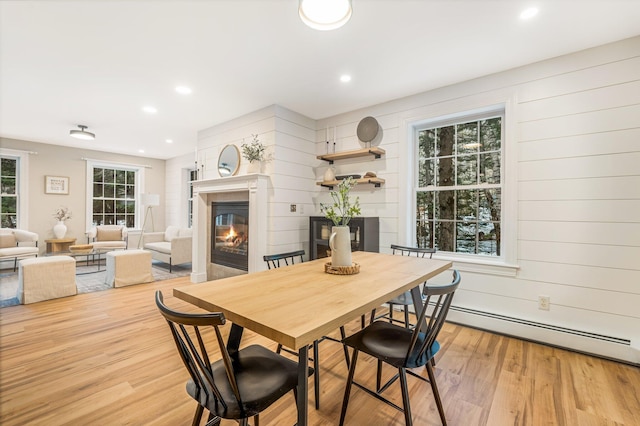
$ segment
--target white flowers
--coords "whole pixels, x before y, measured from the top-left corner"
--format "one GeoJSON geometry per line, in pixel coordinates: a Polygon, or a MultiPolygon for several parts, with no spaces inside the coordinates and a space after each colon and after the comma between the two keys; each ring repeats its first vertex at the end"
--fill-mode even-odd
{"type": "Polygon", "coordinates": [[[64,221],[71,218],[72,214],[68,207],[60,206],[62,207],[57,208],[54,213],[53,216],[54,217],[59,221],[64,221]]]}

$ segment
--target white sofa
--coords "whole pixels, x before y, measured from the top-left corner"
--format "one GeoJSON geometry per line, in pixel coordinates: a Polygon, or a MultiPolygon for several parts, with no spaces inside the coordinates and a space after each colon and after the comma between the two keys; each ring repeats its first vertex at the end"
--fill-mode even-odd
{"type": "Polygon", "coordinates": [[[17,264],[17,260],[34,256],[37,257],[39,250],[37,246],[39,237],[37,233],[24,230],[8,228],[0,228],[0,260],[14,259],[14,271],[16,270],[17,264]]]}
{"type": "Polygon", "coordinates": [[[192,262],[192,230],[189,228],[181,228],[174,226],[168,226],[165,232],[155,232],[142,234],[143,249],[150,251],[153,259],[169,264],[169,272],[172,272],[172,266],[192,262]]]}

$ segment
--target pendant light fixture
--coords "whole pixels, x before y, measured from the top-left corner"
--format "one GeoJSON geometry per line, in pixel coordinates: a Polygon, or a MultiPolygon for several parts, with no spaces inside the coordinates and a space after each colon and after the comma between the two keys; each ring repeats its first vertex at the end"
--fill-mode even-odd
{"type": "Polygon", "coordinates": [[[299,14],[302,21],[308,26],[314,29],[321,30],[331,30],[339,28],[348,22],[352,14],[352,4],[351,0],[299,0],[299,14]]]}
{"type": "Polygon", "coordinates": [[[78,139],[87,140],[94,140],[95,138],[95,134],[84,130],[88,127],[83,125],[79,125],[77,126],[81,129],[79,130],[70,130],[70,136],[71,136],[78,139]]]}

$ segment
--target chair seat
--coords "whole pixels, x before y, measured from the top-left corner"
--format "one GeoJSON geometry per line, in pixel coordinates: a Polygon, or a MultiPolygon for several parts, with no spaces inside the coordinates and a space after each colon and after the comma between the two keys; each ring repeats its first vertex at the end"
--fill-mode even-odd
{"type": "Polygon", "coordinates": [[[96,241],[91,243],[94,249],[99,250],[107,250],[126,249],[128,244],[124,241],[96,241]]]}
{"type": "MultiPolygon", "coordinates": [[[[247,418],[258,414],[284,395],[297,386],[297,362],[288,359],[259,345],[252,345],[239,351],[231,357],[236,375],[236,379],[240,395],[242,395],[242,404],[238,403],[229,384],[227,374],[222,360],[216,361],[212,366],[214,380],[227,406],[226,408],[216,401],[211,390],[208,394],[212,396],[208,400],[206,392],[201,392],[198,396],[198,389],[192,380],[188,381],[186,387],[188,394],[215,415],[223,418],[232,419],[247,418]]],[[[309,374],[313,374],[313,369],[309,367],[309,374]]]]}
{"type": "MultiPolygon", "coordinates": [[[[440,347],[439,343],[435,341],[429,350],[418,359],[409,359],[405,364],[405,358],[411,343],[413,330],[402,327],[382,321],[377,321],[364,329],[344,339],[343,343],[351,347],[375,357],[397,368],[404,366],[408,368],[414,368],[423,366],[439,351],[440,347]]],[[[424,340],[424,333],[419,333],[418,336],[417,346],[420,346],[424,340]]]]}
{"type": "Polygon", "coordinates": [[[18,257],[23,256],[34,255],[38,255],[39,251],[38,247],[27,247],[11,246],[13,247],[0,248],[0,257],[8,257],[12,258],[18,256],[18,257]]]}
{"type": "Polygon", "coordinates": [[[144,244],[144,249],[151,250],[152,250],[169,255],[171,255],[171,242],[163,241],[161,242],[152,242],[144,244]]]}

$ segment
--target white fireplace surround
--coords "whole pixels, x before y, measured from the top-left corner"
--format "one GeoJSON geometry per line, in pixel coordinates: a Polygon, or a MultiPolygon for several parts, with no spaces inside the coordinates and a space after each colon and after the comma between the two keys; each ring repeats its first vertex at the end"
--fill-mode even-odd
{"type": "Polygon", "coordinates": [[[197,283],[206,281],[210,279],[207,275],[208,265],[210,264],[211,208],[212,194],[248,193],[249,209],[249,224],[248,273],[264,269],[264,263],[262,257],[266,252],[267,243],[268,175],[260,174],[249,174],[240,176],[194,181],[193,186],[193,253],[191,282],[197,283]]]}

